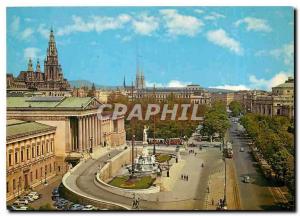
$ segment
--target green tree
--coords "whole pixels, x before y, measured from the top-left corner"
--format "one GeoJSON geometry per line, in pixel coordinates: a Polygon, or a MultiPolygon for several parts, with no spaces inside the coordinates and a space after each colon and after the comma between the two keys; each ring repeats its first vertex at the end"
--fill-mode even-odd
{"type": "Polygon", "coordinates": [[[232,101],[229,105],[229,109],[230,109],[232,113],[231,113],[233,117],[237,117],[238,116],[242,113],[242,105],[237,101],[232,101]]]}
{"type": "Polygon", "coordinates": [[[205,113],[202,132],[207,135],[210,136],[210,140],[212,141],[212,137],[215,133],[219,134],[221,138],[224,138],[227,130],[230,126],[230,124],[226,111],[226,107],[220,103],[215,103],[217,104],[213,104],[212,108],[205,113]]]}

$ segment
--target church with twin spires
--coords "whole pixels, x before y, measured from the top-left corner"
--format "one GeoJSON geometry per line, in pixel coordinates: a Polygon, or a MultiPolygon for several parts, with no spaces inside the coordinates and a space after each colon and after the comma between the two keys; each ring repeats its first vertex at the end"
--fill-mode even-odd
{"type": "Polygon", "coordinates": [[[70,91],[70,85],[67,80],[64,78],[62,69],[59,63],[58,54],[53,30],[51,28],[49,39],[47,51],[47,55],[44,61],[44,72],[41,71],[41,66],[39,60],[37,60],[36,67],[35,71],[31,57],[28,61],[27,71],[21,71],[17,77],[15,77],[11,74],[7,74],[7,89],[13,91],[13,90],[36,91],[47,92],[47,95],[55,95],[57,96],[62,94],[57,94],[54,92],[66,92],[70,91]]]}

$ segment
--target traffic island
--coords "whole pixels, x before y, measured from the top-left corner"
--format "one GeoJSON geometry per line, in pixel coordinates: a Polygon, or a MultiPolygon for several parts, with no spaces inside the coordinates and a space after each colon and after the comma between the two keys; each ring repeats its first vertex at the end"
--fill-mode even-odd
{"type": "Polygon", "coordinates": [[[113,178],[108,184],[113,186],[122,188],[127,189],[147,189],[151,187],[156,178],[151,177],[150,175],[133,178],[129,178],[131,177],[128,175],[124,176],[118,176],[113,178]]]}

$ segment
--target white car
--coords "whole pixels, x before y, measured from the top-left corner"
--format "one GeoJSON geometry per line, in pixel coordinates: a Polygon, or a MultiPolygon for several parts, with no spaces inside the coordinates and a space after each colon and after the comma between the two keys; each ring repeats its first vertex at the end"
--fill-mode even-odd
{"type": "Polygon", "coordinates": [[[28,207],[26,206],[19,206],[21,207],[16,207],[14,210],[20,211],[18,210],[24,211],[28,210],[28,207]]]}
{"type": "Polygon", "coordinates": [[[244,181],[243,179],[244,183],[250,183],[250,177],[248,176],[244,176],[244,181]]]}
{"type": "Polygon", "coordinates": [[[39,199],[39,195],[38,192],[33,191],[31,192],[26,196],[29,196],[33,198],[35,200],[39,199]]]}
{"type": "Polygon", "coordinates": [[[95,210],[97,209],[93,206],[91,205],[88,205],[84,206],[85,207],[81,210],[88,210],[86,211],[91,210],[95,210]]]}
{"type": "Polygon", "coordinates": [[[18,199],[13,203],[16,205],[20,205],[18,206],[23,205],[28,205],[28,200],[24,199],[18,199]]]}
{"type": "Polygon", "coordinates": [[[28,195],[24,196],[21,198],[24,199],[28,200],[28,202],[33,202],[35,199],[32,197],[28,195]]]}

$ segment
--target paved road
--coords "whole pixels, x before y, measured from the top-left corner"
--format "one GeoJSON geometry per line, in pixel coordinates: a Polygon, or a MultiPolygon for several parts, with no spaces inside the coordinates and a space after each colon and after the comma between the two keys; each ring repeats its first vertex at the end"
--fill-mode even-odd
{"type": "Polygon", "coordinates": [[[236,173],[240,193],[241,205],[242,210],[276,210],[275,201],[273,195],[271,191],[272,187],[271,183],[266,180],[261,173],[257,164],[254,160],[251,154],[247,145],[247,143],[250,141],[245,138],[237,135],[237,123],[231,123],[231,127],[229,133],[230,138],[233,142],[233,148],[234,154],[233,159],[235,163],[236,173]],[[246,175],[250,176],[252,183],[243,183],[242,178],[246,175]],[[244,147],[245,151],[240,153],[240,147],[244,147]]]}
{"type": "MultiPolygon", "coordinates": [[[[183,184],[190,184],[190,186],[186,185],[188,189],[194,187],[194,190],[190,191],[191,194],[189,198],[185,200],[169,202],[165,202],[160,200],[150,201],[140,200],[140,208],[147,210],[182,210],[203,209],[203,205],[205,192],[205,189],[207,185],[207,174],[211,171],[214,166],[214,162],[220,153],[218,149],[211,149],[208,154],[203,149],[203,154],[199,153],[197,156],[187,155],[183,157],[189,157],[187,161],[190,165],[185,167],[184,171],[192,171],[190,176],[192,180],[187,183],[183,184]],[[201,169],[200,165],[202,160],[206,160],[206,166],[201,169]],[[204,175],[200,174],[201,178],[199,179],[199,174],[196,170],[202,171],[204,175]]],[[[81,193],[95,198],[110,201],[124,205],[130,207],[132,203],[132,199],[117,195],[103,190],[97,186],[94,182],[94,174],[98,168],[100,164],[104,163],[108,158],[107,154],[96,160],[89,160],[84,164],[79,167],[68,179],[68,185],[72,185],[72,188],[81,193]]],[[[121,151],[117,150],[114,150],[110,152],[112,158],[121,151]]],[[[180,190],[184,189],[184,187],[181,187],[180,190]]]]}

